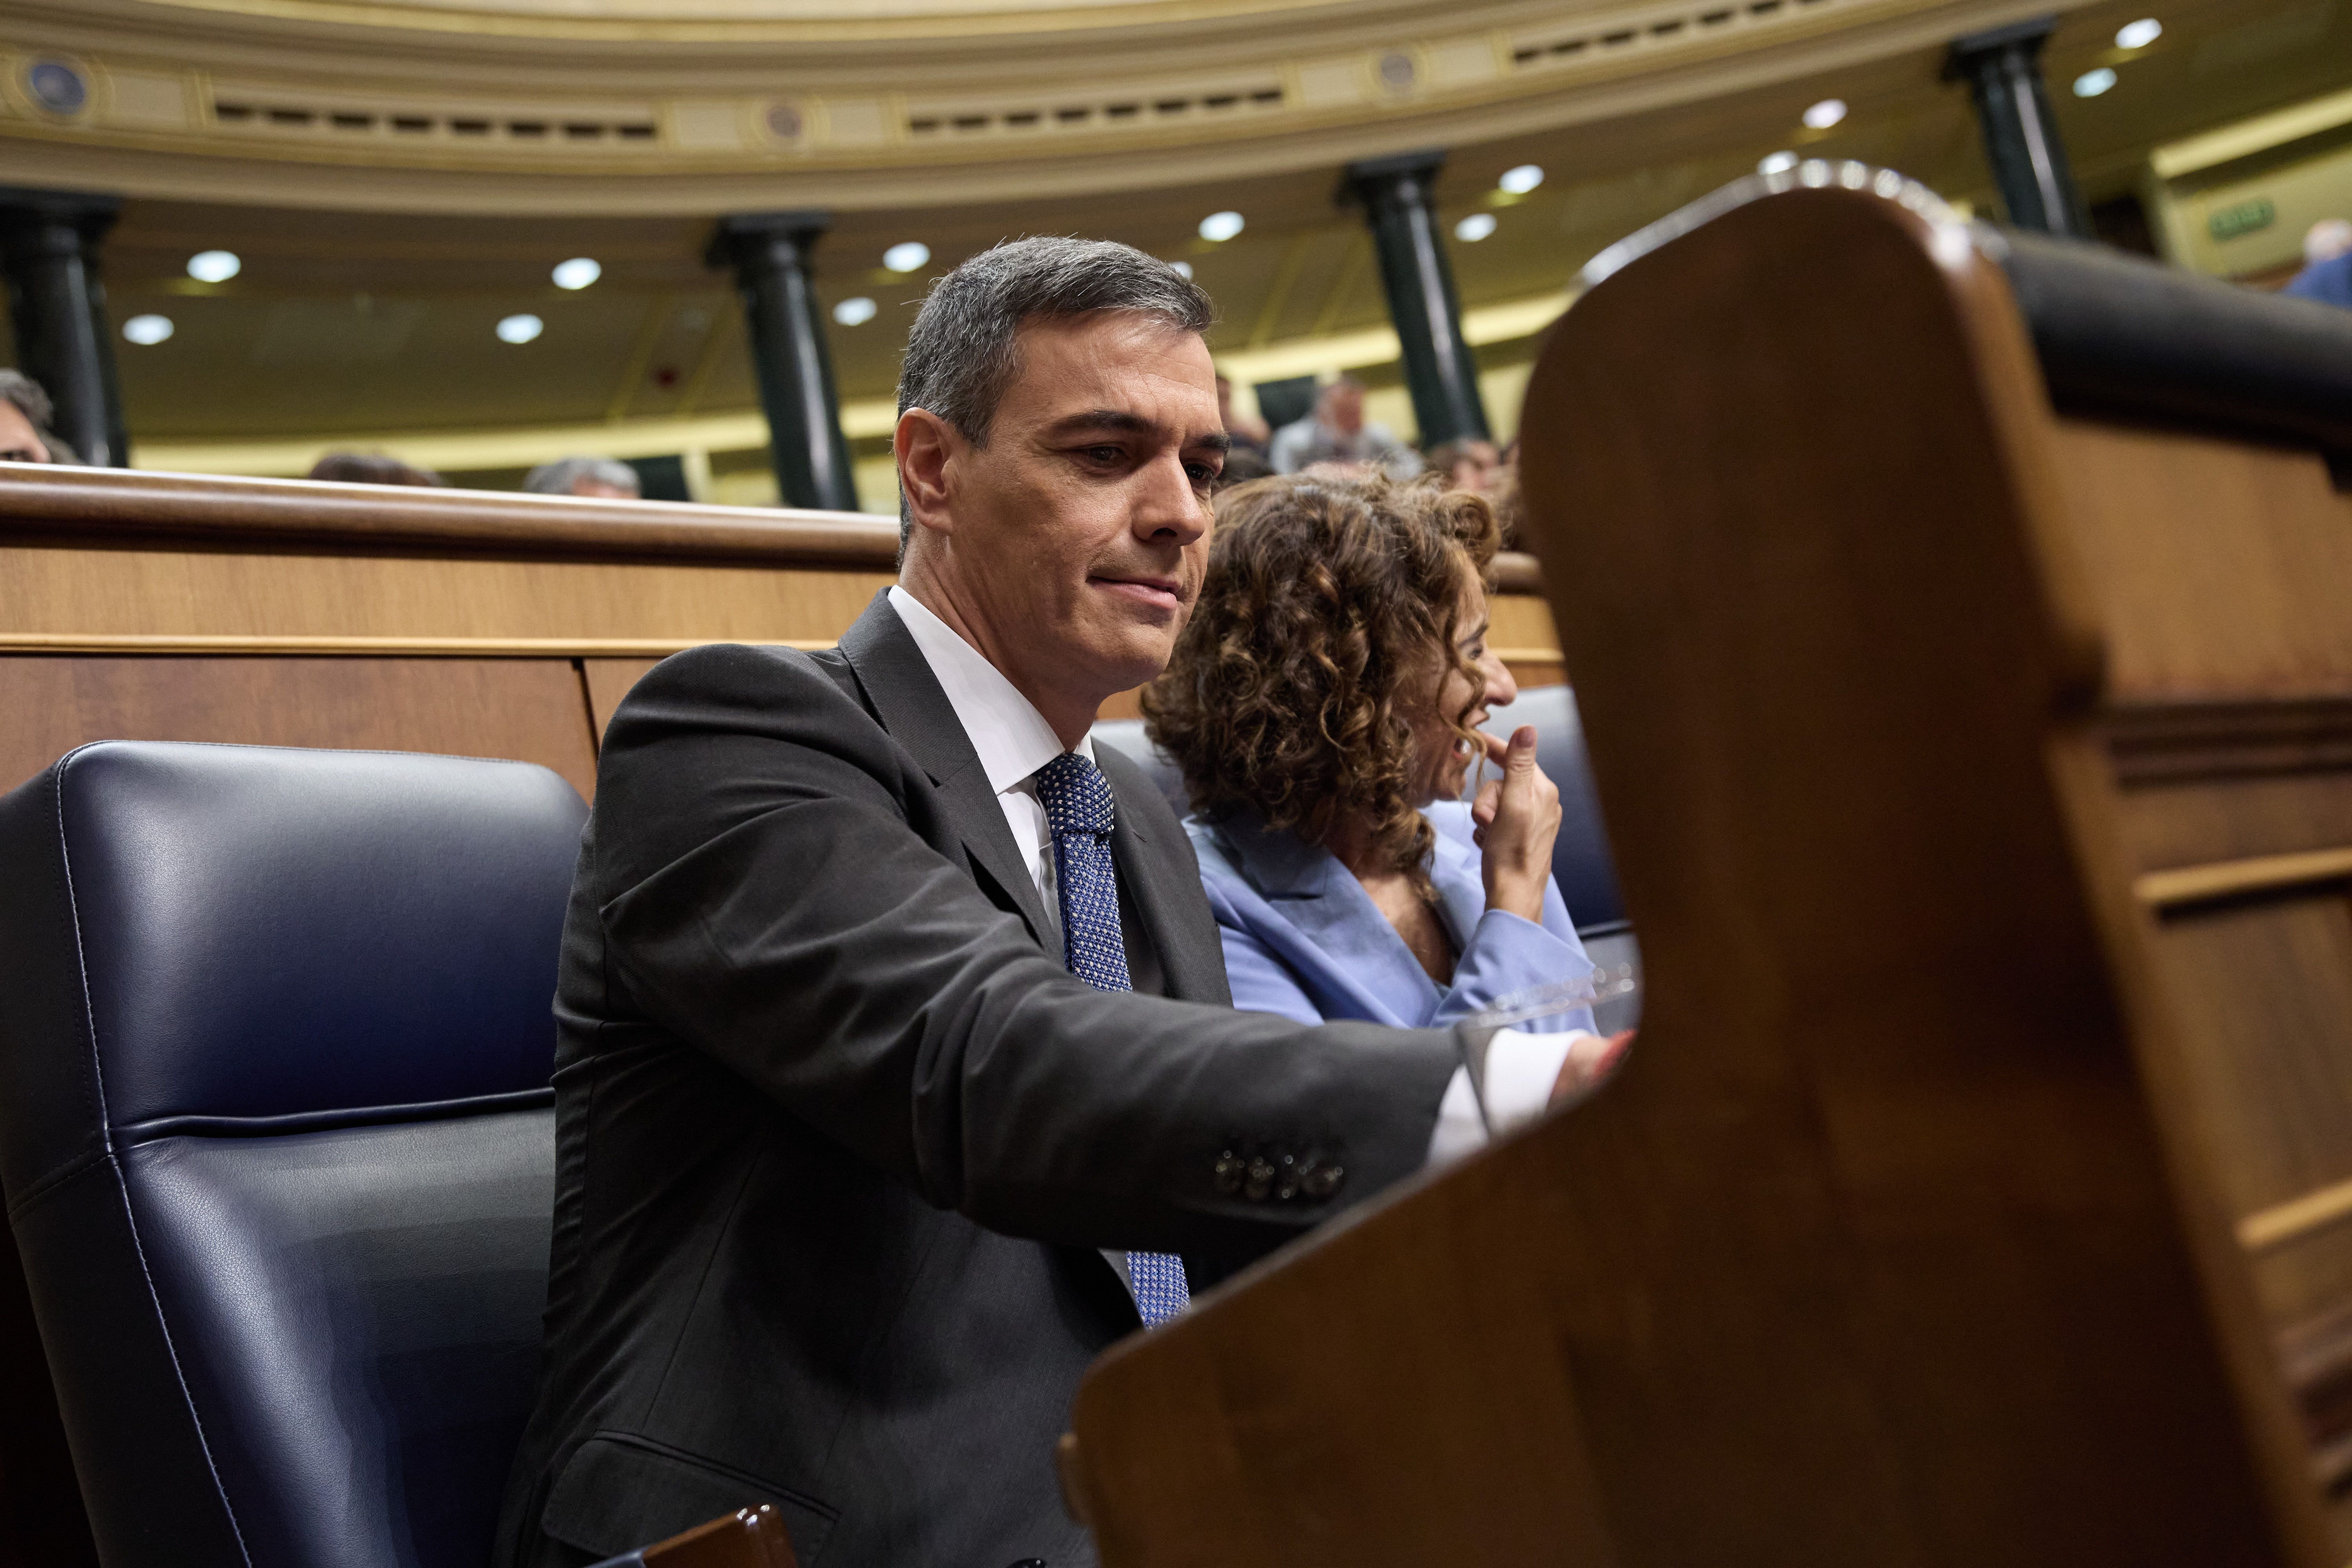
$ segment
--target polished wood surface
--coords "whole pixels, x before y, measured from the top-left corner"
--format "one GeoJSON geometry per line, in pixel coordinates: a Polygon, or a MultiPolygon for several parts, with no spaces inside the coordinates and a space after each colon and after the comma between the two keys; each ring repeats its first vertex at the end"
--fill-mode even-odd
{"type": "MultiPolygon", "coordinates": [[[[290,744],[396,745],[547,762],[587,790],[594,770],[575,754],[574,730],[596,741],[627,687],[663,656],[711,640],[828,647],[895,574],[896,524],[863,516],[0,464],[0,690],[16,721],[0,744],[0,788],[20,781],[70,746],[97,738],[264,740],[290,744]],[[526,691],[562,708],[526,717],[526,691]]],[[[1559,653],[1531,557],[1500,560],[1492,639],[1528,685],[1559,679],[1559,653]]],[[[1105,704],[1105,718],[1135,716],[1133,692],[1105,704]]]]}
{"type": "Polygon", "coordinates": [[[638,1555],[645,1568],[797,1568],[797,1560],[781,1514],[771,1505],[762,1503],[698,1527],[642,1550],[638,1555]]]}
{"type": "Polygon", "coordinates": [[[248,658],[116,658],[0,655],[0,704],[13,720],[0,730],[0,778],[20,780],[36,775],[66,752],[96,737],[494,755],[541,763],[562,774],[585,795],[593,791],[596,737],[587,723],[582,674],[571,660],[248,658]]]}
{"type": "Polygon", "coordinates": [[[1642,1039],[1604,1093],[1289,1250],[1102,1358],[1080,1389],[1063,1473],[1109,1568],[1427,1564],[2245,1564],[2335,1568],[2352,1547],[2352,511],[2316,453],[2055,415],[2003,279],[1959,229],[1855,190],[1796,191],[1734,209],[1593,289],[1551,337],[1522,422],[1526,488],[1646,977],[1642,1039]]]}

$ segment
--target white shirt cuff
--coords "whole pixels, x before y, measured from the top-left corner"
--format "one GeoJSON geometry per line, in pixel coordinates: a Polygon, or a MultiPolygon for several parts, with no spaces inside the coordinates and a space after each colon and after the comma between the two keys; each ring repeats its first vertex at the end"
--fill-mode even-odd
{"type": "MultiPolygon", "coordinates": [[[[1535,1120],[1549,1105],[1551,1092],[1572,1046],[1586,1031],[1534,1035],[1507,1028],[1496,1032],[1488,1042],[1484,1085],[1487,1113],[1497,1135],[1509,1133],[1535,1120]]],[[[1488,1140],[1466,1067],[1457,1068],[1445,1090],[1429,1147],[1426,1163],[1444,1166],[1483,1147],[1488,1140]]]]}

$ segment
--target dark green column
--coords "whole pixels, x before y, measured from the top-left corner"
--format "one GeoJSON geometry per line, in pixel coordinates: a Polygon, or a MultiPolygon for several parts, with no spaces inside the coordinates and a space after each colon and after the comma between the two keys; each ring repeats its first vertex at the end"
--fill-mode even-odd
{"type": "Polygon", "coordinates": [[[2090,231],[2052,110],[2041,65],[2041,52],[2056,22],[2045,16],[1963,37],[1952,45],[1946,76],[1966,79],[1969,85],[1995,183],[2011,226],[2063,236],[2087,237],[2090,231]]]}
{"type": "Polygon", "coordinates": [[[811,210],[730,216],[720,220],[707,256],[710,265],[732,267],[743,305],[749,345],[771,431],[772,458],[784,505],[824,510],[856,510],[858,504],[848,447],[841,428],[837,399],[825,337],[812,285],[811,252],[830,226],[829,215],[811,210]]]}
{"type": "Polygon", "coordinates": [[[0,187],[0,273],[5,276],[19,370],[41,384],[55,405],[54,432],[73,447],[81,460],[93,466],[128,466],[128,447],[116,378],[111,331],[97,263],[98,249],[119,213],[120,199],[105,195],[0,187]]]}
{"type": "Polygon", "coordinates": [[[1442,151],[1426,151],[1353,163],[1346,171],[1342,195],[1362,206],[1371,235],[1423,447],[1464,437],[1490,437],[1474,356],[1462,333],[1460,309],[1435,205],[1433,185],[1445,156],[1442,151]]]}

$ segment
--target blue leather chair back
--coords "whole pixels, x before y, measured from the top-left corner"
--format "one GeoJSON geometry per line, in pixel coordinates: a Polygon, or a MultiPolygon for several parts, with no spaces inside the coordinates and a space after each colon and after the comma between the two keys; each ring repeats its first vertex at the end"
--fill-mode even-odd
{"type": "Polygon", "coordinates": [[[454,1568],[487,1563],[503,1482],[533,1393],[545,1291],[553,1176],[551,1005],[560,935],[584,806],[568,783],[535,765],[435,756],[105,742],[79,750],[0,803],[0,1179],[96,1544],[109,1567],[454,1568]]]}
{"type": "MultiPolygon", "coordinates": [[[[1625,920],[1572,692],[1566,685],[1524,689],[1515,703],[1493,710],[1487,731],[1507,737],[1517,725],[1529,722],[1538,729],[1538,762],[1560,790],[1563,818],[1553,858],[1553,870],[1570,914],[1581,933],[1601,936],[1623,930],[1625,920]]],[[[1097,723],[1092,731],[1097,742],[1115,746],[1146,769],[1181,816],[1188,810],[1182,778],[1174,765],[1148,742],[1141,720],[1121,720],[1097,723]]]]}

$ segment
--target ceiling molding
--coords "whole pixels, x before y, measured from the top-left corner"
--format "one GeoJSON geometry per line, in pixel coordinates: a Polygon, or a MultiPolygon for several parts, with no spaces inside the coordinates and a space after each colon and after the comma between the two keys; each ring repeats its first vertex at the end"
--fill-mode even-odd
{"type": "Polygon", "coordinates": [[[1107,74],[1096,49],[1045,50],[1023,80],[987,72],[988,89],[927,89],[911,61],[885,78],[800,89],[787,70],[753,94],[688,93],[666,68],[644,71],[644,93],[532,89],[525,78],[480,92],[388,76],[380,59],[319,55],[233,73],[142,47],[137,32],[117,33],[100,48],[62,53],[17,24],[0,50],[0,180],[46,185],[94,184],[131,195],[355,209],[526,215],[673,215],[803,204],[856,211],[1129,190],[1291,172],[1427,145],[1459,145],[1655,111],[1942,47],[1951,37],[2048,10],[2041,0],[1652,0],[1526,22],[1515,7],[1469,8],[1414,37],[1366,40],[1349,27],[1289,38],[1289,51],[1255,59],[1236,49],[1194,69],[1107,74]],[[33,58],[65,58],[90,79],[89,103],[70,118],[43,114],[20,85],[33,58]]]}

